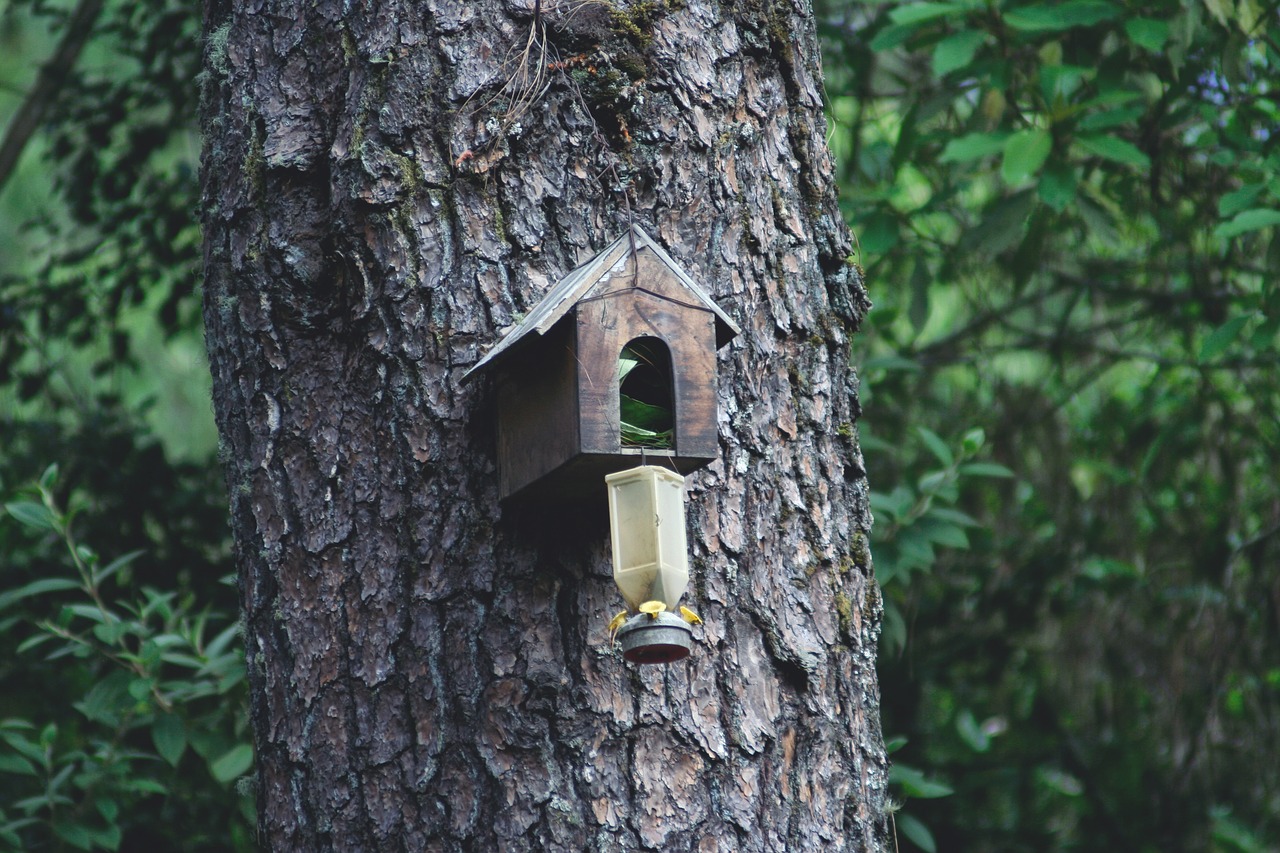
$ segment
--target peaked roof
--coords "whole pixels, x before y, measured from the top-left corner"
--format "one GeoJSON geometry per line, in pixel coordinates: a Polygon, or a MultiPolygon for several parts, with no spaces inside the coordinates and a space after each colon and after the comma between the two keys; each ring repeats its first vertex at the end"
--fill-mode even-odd
{"type": "Polygon", "coordinates": [[[462,377],[463,384],[485,370],[531,333],[544,335],[599,282],[609,276],[622,273],[631,254],[633,240],[635,249],[649,248],[694,297],[715,315],[717,346],[722,346],[741,332],[740,327],[714,303],[705,290],[691,279],[673,259],[637,225],[633,224],[606,248],[558,282],[526,316],[522,321],[513,328],[478,362],[462,377]]]}

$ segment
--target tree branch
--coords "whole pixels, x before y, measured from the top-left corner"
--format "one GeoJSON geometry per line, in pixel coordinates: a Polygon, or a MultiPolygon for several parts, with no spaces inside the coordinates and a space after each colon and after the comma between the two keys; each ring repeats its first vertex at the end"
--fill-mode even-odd
{"type": "Polygon", "coordinates": [[[104,5],[103,0],[81,0],[68,19],[66,32],[52,55],[40,70],[31,89],[10,122],[0,147],[0,192],[4,188],[29,140],[39,125],[48,107],[65,81],[90,35],[104,5]]]}

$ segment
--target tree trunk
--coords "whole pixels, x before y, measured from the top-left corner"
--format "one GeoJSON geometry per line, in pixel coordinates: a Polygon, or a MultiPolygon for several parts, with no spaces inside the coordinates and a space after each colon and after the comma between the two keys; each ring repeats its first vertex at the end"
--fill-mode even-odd
{"type": "Polygon", "coordinates": [[[866,551],[867,491],[853,423],[858,412],[847,341],[868,305],[835,200],[813,16],[807,2],[606,2],[602,0],[386,0],[373,4],[208,2],[203,183],[207,332],[241,578],[264,843],[277,850],[875,850],[887,847],[886,774],[874,663],[881,607],[866,551]],[[493,389],[488,379],[462,387],[459,378],[555,281],[634,222],[645,227],[744,329],[719,355],[720,460],[689,479],[690,604],[705,620],[691,657],[677,665],[633,667],[610,648],[605,625],[621,605],[610,575],[607,532],[571,523],[540,540],[505,518],[496,494],[493,389]]]}

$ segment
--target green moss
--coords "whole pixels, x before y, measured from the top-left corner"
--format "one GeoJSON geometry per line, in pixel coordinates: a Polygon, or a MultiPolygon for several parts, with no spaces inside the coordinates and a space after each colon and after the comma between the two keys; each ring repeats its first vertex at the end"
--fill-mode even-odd
{"type": "Polygon", "coordinates": [[[842,591],[838,591],[835,595],[835,601],[837,617],[840,630],[845,636],[853,636],[853,630],[852,615],[853,607],[851,599],[842,591]]]}
{"type": "Polygon", "coordinates": [[[865,533],[859,532],[854,534],[851,543],[850,556],[855,566],[860,570],[864,572],[871,566],[871,555],[869,541],[865,533]]]}
{"type": "MultiPolygon", "coordinates": [[[[813,391],[811,378],[802,372],[798,366],[793,363],[789,365],[787,369],[790,382],[798,396],[803,398],[811,396],[813,391]]],[[[780,283],[782,287],[785,287],[785,283],[780,283]]]]}
{"type": "Polygon", "coordinates": [[[616,9],[611,9],[614,30],[619,33],[630,38],[642,47],[647,47],[651,44],[652,38],[651,34],[647,34],[632,17],[616,9]]]}
{"type": "Polygon", "coordinates": [[[505,215],[501,204],[495,199],[492,206],[494,211],[494,226],[496,237],[500,243],[506,244],[508,240],[505,223],[505,215]]]}
{"type": "Polygon", "coordinates": [[[851,440],[854,438],[854,429],[852,423],[848,422],[841,422],[837,428],[837,434],[844,439],[851,440]]]}
{"type": "Polygon", "coordinates": [[[652,32],[655,24],[662,16],[685,8],[685,0],[639,0],[628,4],[608,3],[611,28],[616,33],[632,42],[640,48],[648,48],[652,42],[652,32]]]}
{"type": "Polygon", "coordinates": [[[385,102],[386,84],[388,73],[388,66],[380,65],[371,83],[366,89],[361,101],[353,129],[352,136],[351,149],[359,153],[365,143],[366,137],[366,124],[372,119],[376,119],[379,111],[385,102]]]}
{"type": "Polygon", "coordinates": [[[230,72],[227,54],[228,39],[232,23],[228,21],[214,30],[209,36],[207,41],[208,47],[208,64],[215,72],[224,77],[229,76],[230,72]]]}
{"type": "Polygon", "coordinates": [[[648,67],[644,59],[640,54],[628,52],[617,57],[615,63],[619,70],[626,74],[634,82],[644,79],[648,73],[648,67]]]}
{"type": "Polygon", "coordinates": [[[610,15],[614,31],[630,39],[641,47],[646,48],[651,44],[653,23],[666,9],[666,4],[655,0],[640,0],[642,1],[624,7],[616,5],[610,5],[610,15]]]}
{"type": "Polygon", "coordinates": [[[779,10],[780,4],[770,3],[768,10],[767,31],[771,42],[782,62],[789,67],[794,64],[794,50],[792,46],[792,37],[789,18],[779,10]]]}
{"type": "Polygon", "coordinates": [[[251,136],[249,147],[241,164],[241,173],[249,184],[254,198],[261,198],[265,189],[265,172],[266,166],[264,152],[265,142],[261,128],[255,122],[255,129],[251,136]]]}
{"type": "Polygon", "coordinates": [[[882,601],[880,588],[874,578],[869,578],[862,610],[864,624],[872,624],[882,616],[882,601]]]}

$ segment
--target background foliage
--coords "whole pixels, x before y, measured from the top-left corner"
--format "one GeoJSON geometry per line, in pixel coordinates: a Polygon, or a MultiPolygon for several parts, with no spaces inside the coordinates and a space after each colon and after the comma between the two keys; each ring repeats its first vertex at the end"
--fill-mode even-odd
{"type": "MultiPolygon", "coordinates": [[[[820,2],[828,101],[845,205],[876,306],[852,356],[863,377],[861,433],[878,517],[871,547],[887,607],[881,668],[884,717],[902,809],[895,818],[902,850],[1275,850],[1280,842],[1280,631],[1279,359],[1280,181],[1277,3],[1260,0],[820,2]]],[[[250,849],[252,816],[235,780],[250,769],[235,602],[199,325],[194,120],[199,64],[197,10],[172,0],[17,0],[0,9],[0,125],[7,133],[42,64],[64,42],[75,11],[92,13],[93,35],[54,93],[15,173],[0,177],[0,500],[0,554],[0,845],[20,849],[250,849]]]]}
{"type": "Polygon", "coordinates": [[[14,172],[0,176],[0,505],[0,662],[0,850],[252,850],[252,800],[235,786],[252,764],[229,548],[199,321],[195,105],[199,53],[197,9],[168,0],[74,4],[21,0],[0,7],[0,133],[10,139],[25,98],[51,70],[64,72],[14,172]],[[91,36],[71,69],[44,66],[67,39],[77,13],[94,21],[91,36]]]}
{"type": "Polygon", "coordinates": [[[886,732],[905,735],[899,778],[907,801],[899,832],[927,850],[1273,850],[1280,841],[1280,769],[1276,765],[1280,676],[1280,503],[1274,481],[1280,434],[1277,333],[1280,323],[1280,176],[1277,5],[1249,0],[1002,2],[959,1],[888,4],[823,3],[829,102],[846,212],[858,237],[876,308],[853,356],[864,376],[863,444],[876,497],[875,561],[888,603],[881,667],[886,732]],[[1011,477],[960,460],[973,453],[977,429],[1011,477]]]}

